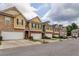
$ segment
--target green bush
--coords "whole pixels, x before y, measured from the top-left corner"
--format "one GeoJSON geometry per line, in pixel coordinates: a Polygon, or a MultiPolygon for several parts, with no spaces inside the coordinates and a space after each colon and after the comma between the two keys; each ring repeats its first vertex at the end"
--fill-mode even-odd
{"type": "Polygon", "coordinates": [[[51,38],[60,38],[55,36],[54,36],[51,38]]]}
{"type": "Polygon", "coordinates": [[[39,40],[34,39],[31,41],[36,42],[41,41],[39,40]]]}
{"type": "Polygon", "coordinates": [[[53,38],[55,38],[66,39],[68,37],[58,36],[60,37],[53,36],[53,38]]]}
{"type": "Polygon", "coordinates": [[[52,39],[49,37],[45,36],[44,39],[52,39]]]}
{"type": "Polygon", "coordinates": [[[72,38],[78,38],[76,36],[72,36],[72,38]]]}
{"type": "Polygon", "coordinates": [[[67,39],[67,37],[64,37],[64,39],[67,39]]]}
{"type": "Polygon", "coordinates": [[[32,40],[33,40],[33,36],[30,36],[29,39],[32,40]]]}
{"type": "Polygon", "coordinates": [[[58,40],[56,38],[52,38],[52,40],[58,40]]]}
{"type": "Polygon", "coordinates": [[[65,38],[62,36],[58,37],[61,38],[65,38]]]}

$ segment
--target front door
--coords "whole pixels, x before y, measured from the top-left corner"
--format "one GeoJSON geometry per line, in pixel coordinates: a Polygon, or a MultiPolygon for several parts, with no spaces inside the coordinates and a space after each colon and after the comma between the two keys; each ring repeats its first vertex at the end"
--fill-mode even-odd
{"type": "Polygon", "coordinates": [[[44,39],[45,35],[45,33],[42,33],[42,39],[44,39]]]}
{"type": "Polygon", "coordinates": [[[25,31],[25,39],[28,39],[28,31],[25,31]]]}

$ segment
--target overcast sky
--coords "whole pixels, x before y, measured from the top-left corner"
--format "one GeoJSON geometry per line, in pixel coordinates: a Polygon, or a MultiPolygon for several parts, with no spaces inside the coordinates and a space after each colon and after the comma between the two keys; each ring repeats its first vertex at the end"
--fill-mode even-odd
{"type": "Polygon", "coordinates": [[[24,15],[27,16],[28,19],[30,19],[36,16],[39,16],[40,17],[42,21],[50,21],[52,25],[53,24],[61,24],[66,25],[70,24],[74,22],[78,24],[79,26],[79,4],[77,3],[71,3],[73,4],[69,3],[30,3],[26,4],[28,3],[22,4],[14,4],[16,3],[12,4],[11,3],[9,4],[1,3],[0,6],[0,10],[2,10],[10,7],[15,6],[18,8],[20,9],[18,10],[21,10],[24,15]]]}
{"type": "Polygon", "coordinates": [[[57,3],[47,4],[43,4],[39,3],[41,4],[32,4],[32,6],[38,10],[37,14],[44,20],[42,21],[50,20],[52,24],[57,24],[55,23],[60,24],[67,25],[73,23],[74,22],[78,24],[79,24],[79,4],[75,3],[69,3],[71,4],[67,3],[57,3]]]}

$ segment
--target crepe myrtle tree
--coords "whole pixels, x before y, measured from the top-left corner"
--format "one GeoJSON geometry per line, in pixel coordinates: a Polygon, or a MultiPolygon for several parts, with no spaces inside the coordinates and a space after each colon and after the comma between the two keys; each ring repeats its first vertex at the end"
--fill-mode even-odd
{"type": "Polygon", "coordinates": [[[78,29],[78,25],[75,23],[71,23],[73,24],[69,25],[66,27],[67,31],[67,36],[71,36],[71,31],[75,29],[78,29]]]}
{"type": "Polygon", "coordinates": [[[74,29],[78,29],[78,25],[76,23],[72,23],[72,28],[74,29]]]}

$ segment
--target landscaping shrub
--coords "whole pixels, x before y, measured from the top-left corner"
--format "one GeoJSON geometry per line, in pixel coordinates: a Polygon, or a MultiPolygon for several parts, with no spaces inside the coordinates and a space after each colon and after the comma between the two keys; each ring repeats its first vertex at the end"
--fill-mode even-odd
{"type": "Polygon", "coordinates": [[[53,36],[53,38],[65,39],[68,37],[58,36],[60,37],[53,36]]]}
{"type": "Polygon", "coordinates": [[[64,39],[67,39],[67,37],[64,37],[64,39]]]}
{"type": "Polygon", "coordinates": [[[72,38],[78,38],[76,36],[72,36],[72,38]]]}
{"type": "Polygon", "coordinates": [[[52,38],[52,40],[56,40],[56,38],[52,38]]]}
{"type": "Polygon", "coordinates": [[[36,42],[40,41],[41,40],[34,39],[31,41],[36,42]]]}
{"type": "Polygon", "coordinates": [[[60,36],[61,39],[66,39],[67,37],[60,36]]]}
{"type": "Polygon", "coordinates": [[[30,36],[29,39],[32,40],[33,40],[33,36],[30,36]]]}
{"type": "Polygon", "coordinates": [[[63,39],[65,37],[61,36],[59,38],[63,39]]]}
{"type": "Polygon", "coordinates": [[[49,37],[45,36],[44,39],[52,39],[49,37]]]}
{"type": "Polygon", "coordinates": [[[51,38],[60,38],[55,36],[54,36],[51,38]]]}

